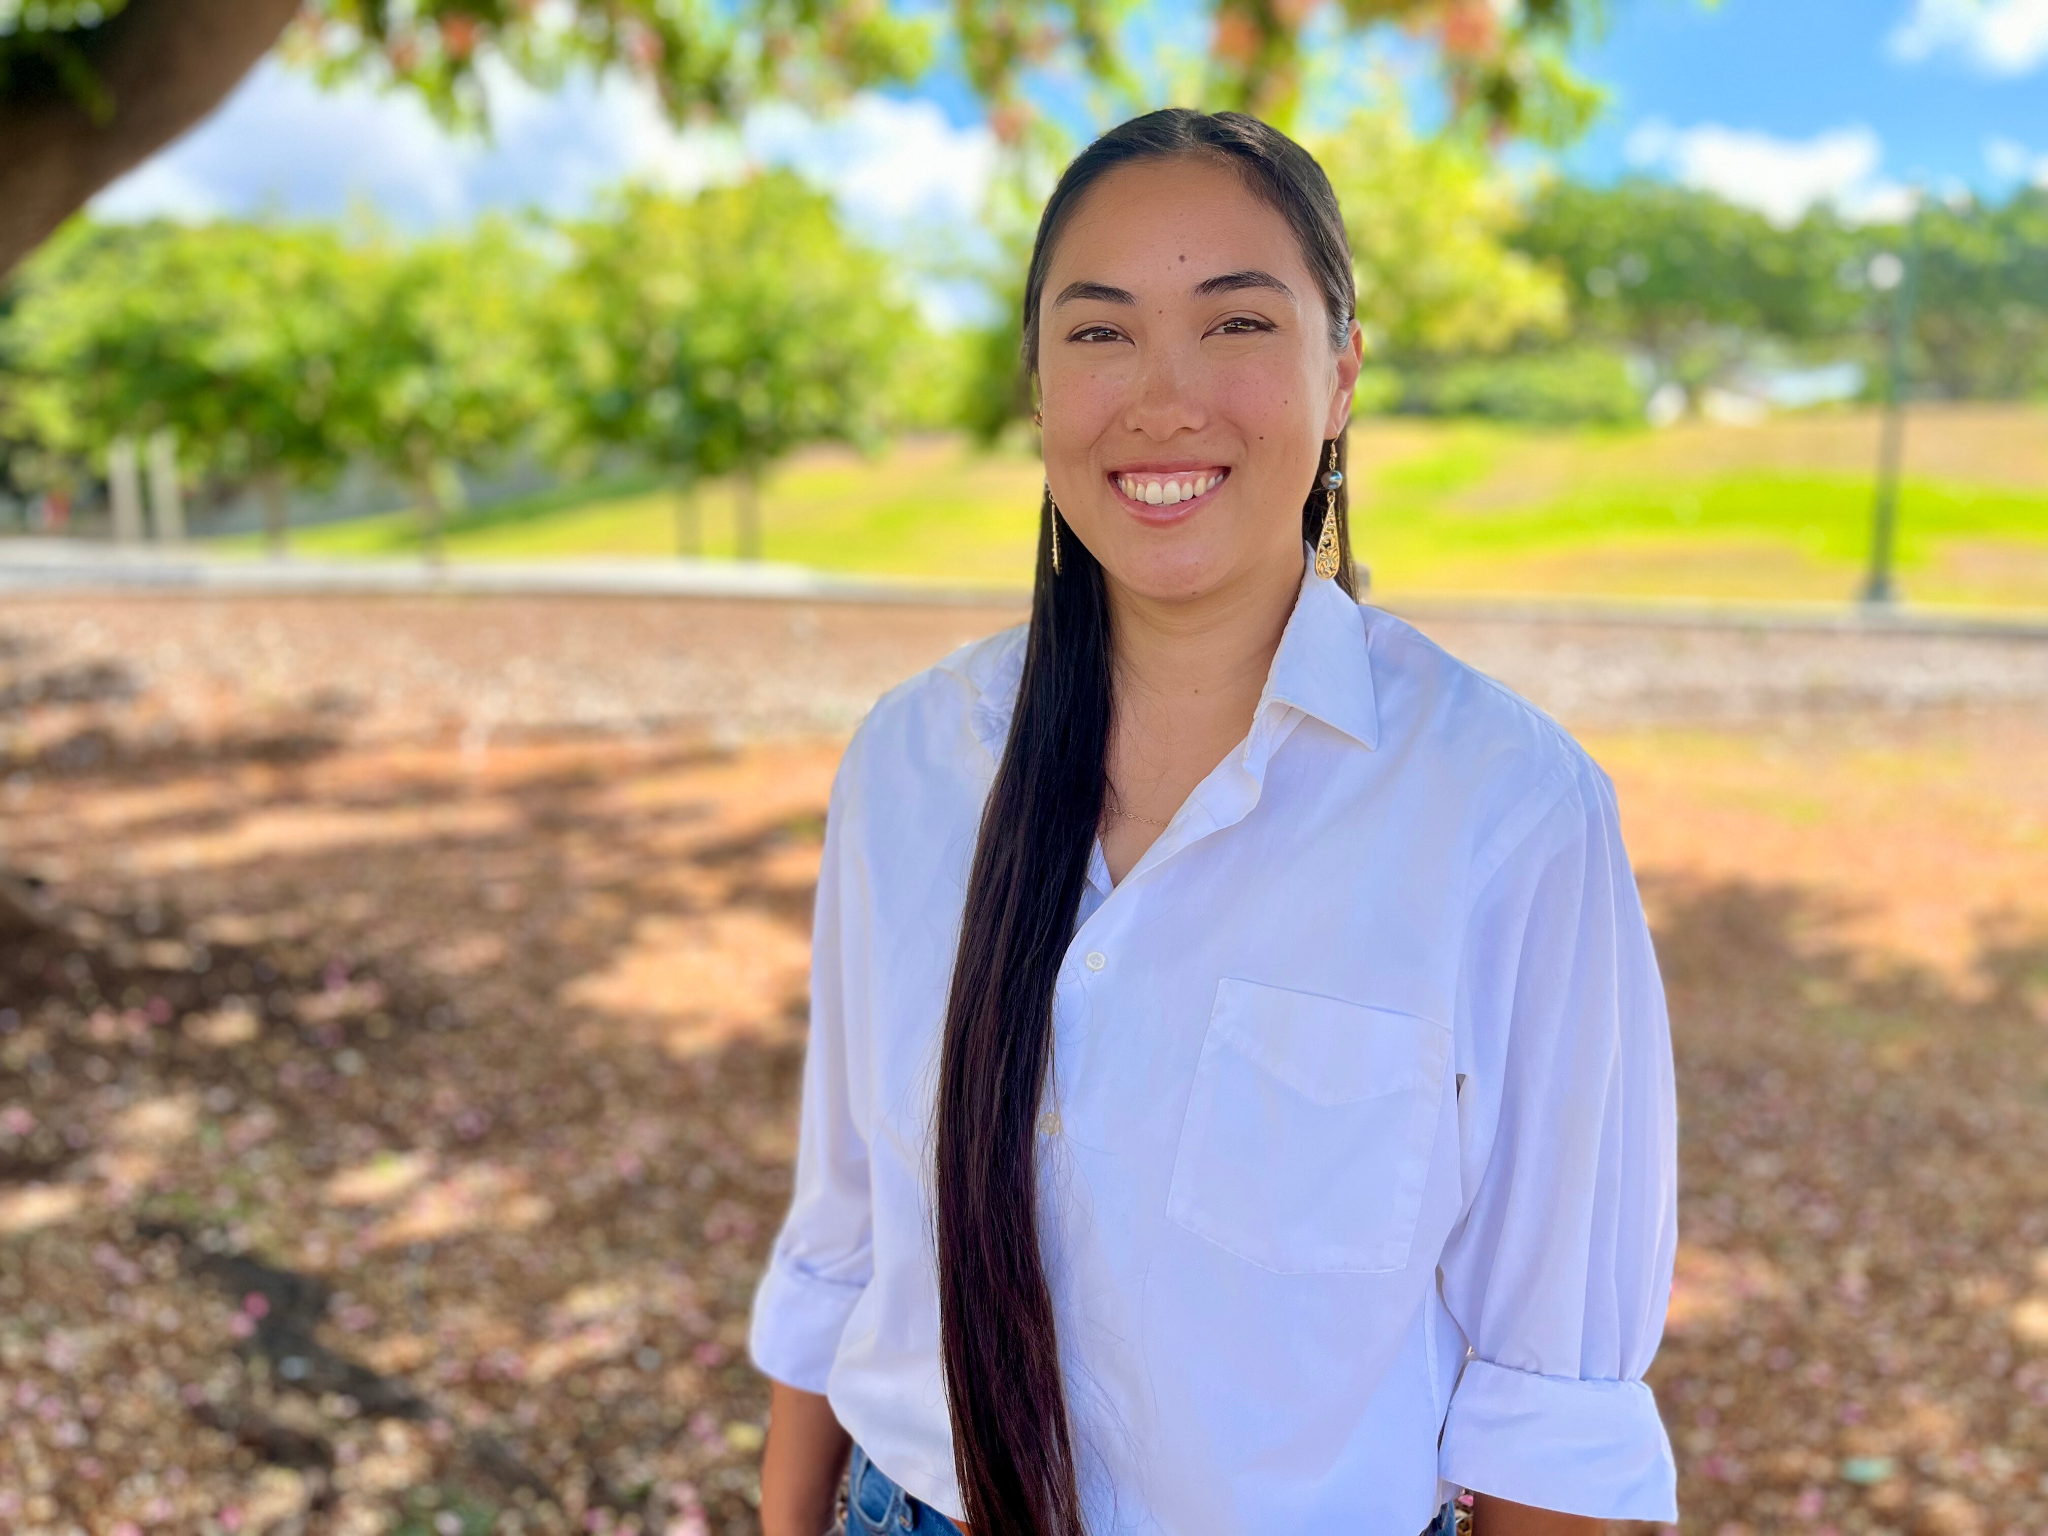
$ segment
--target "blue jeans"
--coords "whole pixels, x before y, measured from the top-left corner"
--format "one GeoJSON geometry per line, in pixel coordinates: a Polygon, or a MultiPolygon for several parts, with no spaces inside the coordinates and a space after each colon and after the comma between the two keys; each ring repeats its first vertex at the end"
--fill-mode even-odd
{"type": "MultiPolygon", "coordinates": [[[[869,1460],[862,1448],[856,1443],[852,1450],[846,1486],[846,1536],[938,1536],[942,1533],[956,1533],[959,1529],[952,1521],[906,1492],[869,1460]]],[[[1456,1507],[1447,1503],[1419,1536],[1454,1536],[1456,1507]]]]}
{"type": "Polygon", "coordinates": [[[863,1449],[856,1443],[852,1449],[846,1487],[846,1536],[938,1536],[942,1533],[957,1533],[959,1529],[952,1521],[906,1492],[869,1460],[863,1449]]]}

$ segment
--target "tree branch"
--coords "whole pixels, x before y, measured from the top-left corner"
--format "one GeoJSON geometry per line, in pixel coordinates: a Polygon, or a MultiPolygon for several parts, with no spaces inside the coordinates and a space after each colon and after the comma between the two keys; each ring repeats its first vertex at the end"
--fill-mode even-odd
{"type": "Polygon", "coordinates": [[[0,266],[0,278],[96,192],[205,117],[274,44],[298,8],[298,0],[133,0],[94,35],[89,58],[113,104],[110,118],[97,124],[85,107],[62,91],[46,90],[27,98],[0,102],[0,266]]]}

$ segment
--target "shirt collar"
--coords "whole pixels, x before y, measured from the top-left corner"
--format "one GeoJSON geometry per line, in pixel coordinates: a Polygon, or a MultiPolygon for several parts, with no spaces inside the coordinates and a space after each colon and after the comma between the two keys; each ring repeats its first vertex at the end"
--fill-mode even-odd
{"type": "MultiPolygon", "coordinates": [[[[1357,603],[1332,579],[1317,578],[1313,570],[1313,549],[1304,541],[1304,569],[1295,603],[1277,649],[1254,716],[1255,735],[1273,705],[1292,706],[1372,750],[1378,741],[1377,712],[1364,622],[1357,603]]],[[[1014,710],[1026,649],[1028,625],[1019,625],[964,648],[942,664],[968,681],[978,694],[970,716],[974,733],[991,755],[999,760],[1014,710]]]]}
{"type": "Polygon", "coordinates": [[[1304,541],[1304,570],[1296,602],[1272,662],[1256,715],[1263,715],[1272,703],[1291,705],[1372,750],[1378,742],[1377,713],[1365,624],[1357,602],[1333,579],[1318,578],[1313,571],[1313,549],[1304,541]]]}

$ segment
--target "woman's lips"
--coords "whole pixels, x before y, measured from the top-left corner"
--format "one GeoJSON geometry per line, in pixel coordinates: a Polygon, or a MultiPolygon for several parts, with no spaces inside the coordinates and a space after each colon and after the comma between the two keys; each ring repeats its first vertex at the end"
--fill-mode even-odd
{"type": "Polygon", "coordinates": [[[1231,472],[1224,466],[1209,466],[1200,468],[1170,471],[1115,471],[1107,476],[1112,490],[1126,508],[1140,519],[1157,523],[1175,521],[1194,511],[1219,489],[1231,472]]]}

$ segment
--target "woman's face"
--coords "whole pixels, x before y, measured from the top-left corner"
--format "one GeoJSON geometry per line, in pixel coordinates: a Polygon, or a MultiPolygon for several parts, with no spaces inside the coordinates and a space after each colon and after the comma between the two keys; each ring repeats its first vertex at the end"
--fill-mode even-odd
{"type": "Polygon", "coordinates": [[[1046,475],[1064,519],[1119,585],[1146,598],[1184,601],[1245,583],[1296,579],[1302,566],[1300,508],[1324,464],[1324,444],[1344,427],[1361,361],[1360,331],[1354,322],[1343,349],[1333,348],[1325,305],[1287,219],[1248,190],[1235,169],[1198,157],[1127,163],[1098,180],[1074,208],[1050,258],[1039,315],[1039,371],[1046,475]]]}

